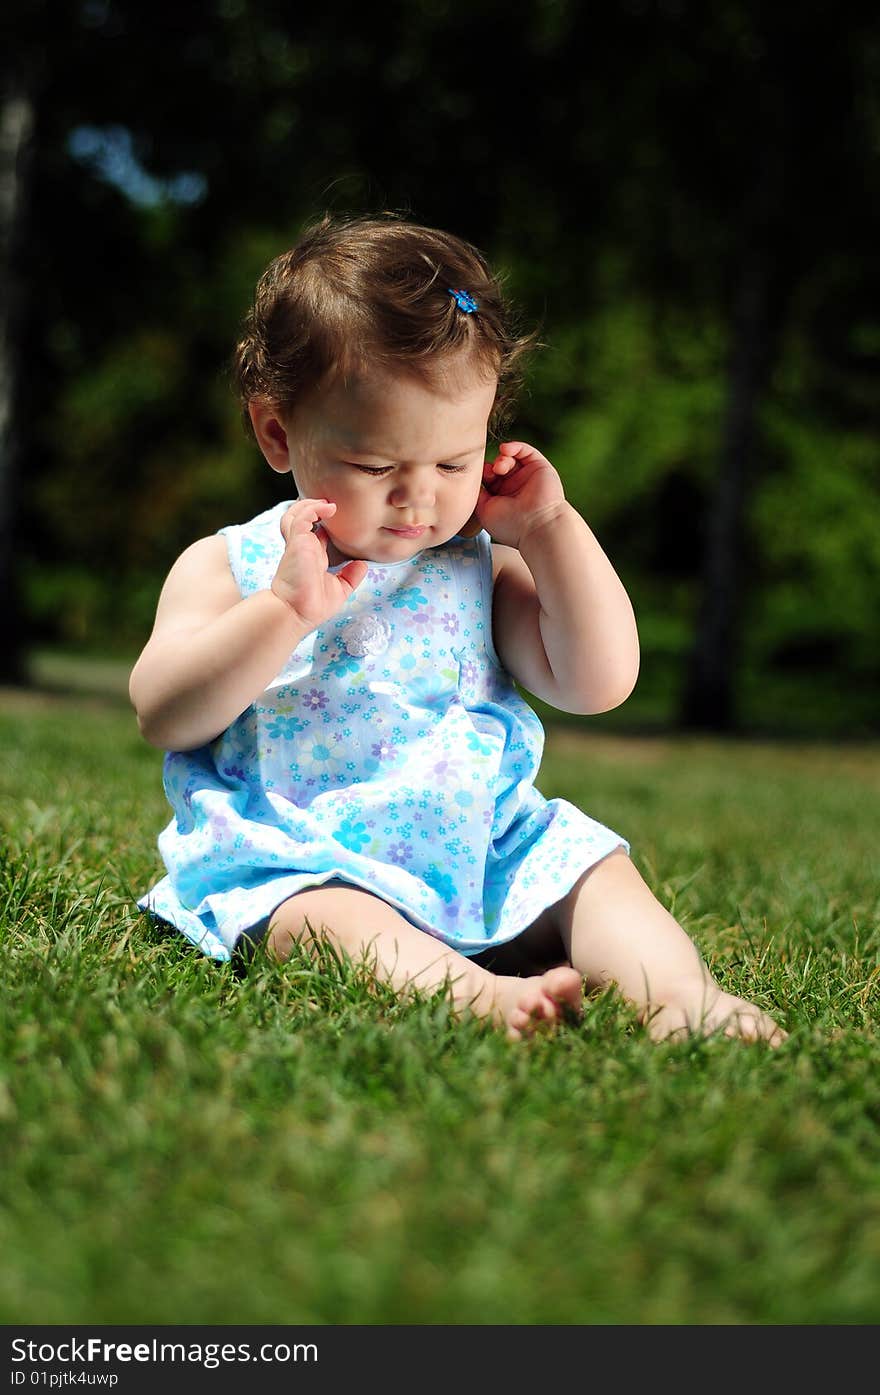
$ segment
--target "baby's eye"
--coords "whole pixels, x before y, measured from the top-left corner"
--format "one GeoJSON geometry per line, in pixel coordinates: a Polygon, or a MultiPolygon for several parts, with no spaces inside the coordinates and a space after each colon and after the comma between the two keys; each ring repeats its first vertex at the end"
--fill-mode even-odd
{"type": "Polygon", "coordinates": [[[363,473],[374,476],[380,476],[385,475],[390,472],[391,467],[373,467],[349,462],[353,467],[363,473]]]}
{"type": "Polygon", "coordinates": [[[448,464],[442,463],[437,466],[441,470],[448,473],[454,473],[466,471],[467,466],[462,464],[448,464]]]}

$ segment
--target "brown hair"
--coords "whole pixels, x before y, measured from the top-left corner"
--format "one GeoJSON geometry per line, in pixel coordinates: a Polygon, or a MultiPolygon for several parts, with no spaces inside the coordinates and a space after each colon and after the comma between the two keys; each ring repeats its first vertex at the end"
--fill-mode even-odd
{"type": "Polygon", "coordinates": [[[498,375],[498,388],[489,427],[497,432],[521,387],[524,355],[537,344],[537,335],[518,332],[511,308],[481,252],[454,234],[408,222],[391,213],[382,216],[342,218],[326,216],[306,228],[295,245],[272,261],[260,279],[233,358],[233,375],[248,429],[247,403],[262,396],[283,412],[290,412],[302,396],[331,374],[362,371],[368,364],[382,369],[401,368],[428,378],[441,361],[462,351],[472,354],[479,370],[498,375]],[[451,293],[460,289],[477,302],[477,310],[468,314],[451,293]]]}

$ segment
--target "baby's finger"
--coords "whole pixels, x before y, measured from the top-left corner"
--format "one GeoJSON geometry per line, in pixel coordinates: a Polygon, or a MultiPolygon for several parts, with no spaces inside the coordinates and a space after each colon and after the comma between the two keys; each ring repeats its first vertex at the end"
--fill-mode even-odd
{"type": "Polygon", "coordinates": [[[499,456],[493,461],[488,461],[484,464],[482,489],[491,494],[497,493],[502,482],[514,472],[517,462],[510,457],[499,456]]]}
{"type": "Polygon", "coordinates": [[[336,504],[328,500],[314,499],[299,499],[287,509],[281,520],[280,527],[286,543],[293,534],[303,535],[314,530],[321,519],[329,517],[336,511],[336,504]]]}
{"type": "Polygon", "coordinates": [[[516,441],[499,442],[499,457],[513,457],[521,463],[551,464],[546,457],[527,442],[516,441]]]}
{"type": "Polygon", "coordinates": [[[312,527],[311,532],[320,545],[324,553],[325,561],[329,556],[329,551],[328,547],[329,537],[321,522],[316,522],[312,527]]]}

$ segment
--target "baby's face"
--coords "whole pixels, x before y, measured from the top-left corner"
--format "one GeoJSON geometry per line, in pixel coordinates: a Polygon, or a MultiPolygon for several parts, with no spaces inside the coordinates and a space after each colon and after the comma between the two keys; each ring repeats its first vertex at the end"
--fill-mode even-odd
{"type": "Polygon", "coordinates": [[[337,512],[324,526],[339,558],[358,558],[385,563],[403,561],[424,549],[444,544],[469,522],[478,499],[486,450],[487,424],[496,393],[496,380],[454,373],[429,384],[414,377],[377,374],[346,384],[342,380],[312,394],[286,423],[288,459],[300,497],[321,498],[337,503],[337,512]]]}

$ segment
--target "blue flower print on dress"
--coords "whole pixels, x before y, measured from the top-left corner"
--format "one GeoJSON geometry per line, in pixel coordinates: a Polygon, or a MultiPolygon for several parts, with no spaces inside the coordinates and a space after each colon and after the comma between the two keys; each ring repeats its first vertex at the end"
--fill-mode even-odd
{"type": "Polygon", "coordinates": [[[249,563],[253,563],[266,556],[266,545],[258,540],[251,538],[244,538],[242,541],[241,554],[244,561],[249,563]]]}
{"type": "Polygon", "coordinates": [[[457,887],[449,874],[441,870],[436,864],[432,863],[424,870],[423,877],[426,882],[443,900],[447,905],[451,905],[455,900],[457,887]]]}
{"type": "Polygon", "coordinates": [[[468,748],[472,751],[483,756],[490,756],[493,751],[493,744],[475,732],[472,731],[468,734],[467,741],[468,748]]]}
{"type": "Polygon", "coordinates": [[[442,670],[432,674],[420,675],[410,680],[408,686],[412,701],[419,707],[429,709],[443,709],[451,702],[457,701],[457,693],[453,681],[456,674],[451,670],[442,670]]]}
{"type": "Polygon", "coordinates": [[[347,818],[333,833],[333,838],[344,847],[356,853],[360,853],[365,846],[370,842],[370,836],[363,821],[354,822],[347,818]]]}
{"type": "Polygon", "coordinates": [[[297,749],[297,758],[293,767],[309,776],[318,776],[325,781],[340,770],[344,762],[342,756],[325,741],[316,740],[303,742],[297,749]]]}
{"type": "Polygon", "coordinates": [[[341,653],[338,657],[330,661],[326,666],[325,673],[336,677],[356,674],[362,667],[362,658],[348,653],[341,653]]]}
{"type": "Polygon", "coordinates": [[[427,606],[428,600],[419,586],[408,586],[400,589],[392,602],[393,608],[398,609],[405,607],[412,611],[417,611],[420,606],[427,606]]]}
{"type": "Polygon", "coordinates": [[[424,657],[417,651],[408,648],[401,653],[388,656],[383,673],[387,676],[396,679],[405,683],[408,690],[413,681],[418,681],[419,676],[433,678],[436,671],[436,664],[432,662],[430,656],[424,657]]]}
{"type": "Polygon", "coordinates": [[[276,713],[267,724],[266,730],[273,739],[289,739],[306,729],[307,723],[294,716],[276,713]]]}

